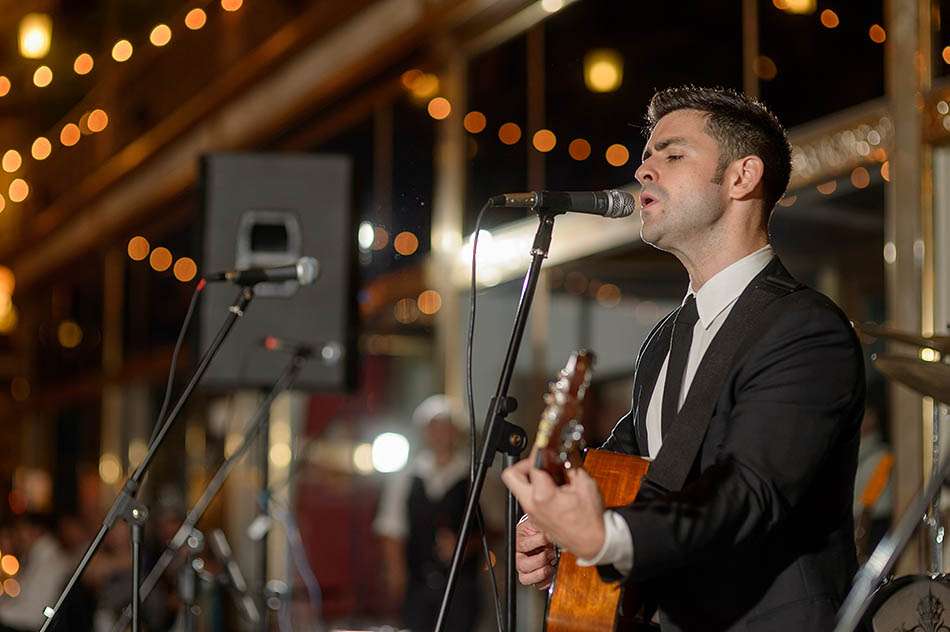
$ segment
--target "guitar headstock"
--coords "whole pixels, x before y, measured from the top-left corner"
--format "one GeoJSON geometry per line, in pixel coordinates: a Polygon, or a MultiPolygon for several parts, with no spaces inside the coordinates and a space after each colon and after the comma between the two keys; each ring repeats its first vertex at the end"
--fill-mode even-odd
{"type": "Polygon", "coordinates": [[[544,397],[546,407],[541,418],[533,449],[535,467],[547,471],[558,485],[566,482],[567,470],[582,465],[584,448],[582,418],[583,404],[591,379],[595,357],[592,352],[581,350],[573,353],[556,381],[551,383],[544,397]]]}

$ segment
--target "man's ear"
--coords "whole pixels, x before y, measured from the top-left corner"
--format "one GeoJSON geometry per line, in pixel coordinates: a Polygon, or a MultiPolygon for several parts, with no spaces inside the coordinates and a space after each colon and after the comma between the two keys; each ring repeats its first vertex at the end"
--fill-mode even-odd
{"type": "Polygon", "coordinates": [[[725,181],[729,186],[729,194],[732,199],[742,200],[754,197],[758,189],[758,195],[761,196],[761,186],[764,173],[764,164],[761,158],[755,155],[749,155],[733,162],[727,169],[725,181]]]}

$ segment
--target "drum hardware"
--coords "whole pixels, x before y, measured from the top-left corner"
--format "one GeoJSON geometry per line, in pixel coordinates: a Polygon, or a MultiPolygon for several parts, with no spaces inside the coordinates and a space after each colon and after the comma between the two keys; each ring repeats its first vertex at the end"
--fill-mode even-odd
{"type": "Polygon", "coordinates": [[[883,354],[872,356],[872,363],[886,377],[934,399],[931,476],[925,487],[919,492],[895,526],[879,544],[857,575],[848,596],[840,610],[836,632],[851,632],[859,628],[879,632],[907,631],[950,632],[950,615],[945,604],[950,604],[950,583],[943,573],[942,549],[944,533],[939,510],[939,492],[950,474],[950,457],[940,460],[940,419],[941,403],[950,401],[950,367],[941,360],[950,350],[950,336],[925,336],[871,324],[855,325],[859,331],[871,336],[931,349],[939,354],[938,361],[930,362],[911,357],[883,354]],[[888,575],[916,529],[921,515],[928,530],[930,574],[905,576],[888,580],[888,575]]]}

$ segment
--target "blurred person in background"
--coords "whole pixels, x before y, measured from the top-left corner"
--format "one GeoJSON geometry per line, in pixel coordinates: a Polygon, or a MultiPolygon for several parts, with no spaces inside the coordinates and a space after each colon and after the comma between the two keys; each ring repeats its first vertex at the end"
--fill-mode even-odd
{"type": "MultiPolygon", "coordinates": [[[[422,435],[423,447],[403,471],[393,477],[385,487],[373,527],[382,542],[384,578],[390,604],[401,604],[403,625],[414,632],[430,631],[435,625],[468,495],[469,458],[462,448],[465,436],[458,425],[459,413],[454,401],[443,395],[433,395],[418,405],[411,417],[422,435]]],[[[473,630],[479,620],[480,598],[478,583],[479,553],[476,535],[468,547],[445,629],[461,632],[473,630]]]]}
{"type": "MultiPolygon", "coordinates": [[[[45,514],[29,512],[16,518],[13,527],[12,547],[21,565],[15,576],[20,585],[20,594],[15,597],[4,596],[0,601],[0,632],[33,632],[41,628],[46,620],[44,609],[55,604],[70,573],[74,570],[70,556],[66,553],[54,534],[52,520],[45,514]]],[[[67,625],[57,624],[59,630],[70,629],[67,625]]]]}
{"type": "Polygon", "coordinates": [[[859,452],[854,494],[855,536],[859,561],[865,561],[886,533],[890,525],[893,508],[893,499],[891,470],[894,462],[894,454],[882,435],[879,408],[869,401],[862,420],[859,452]]]}

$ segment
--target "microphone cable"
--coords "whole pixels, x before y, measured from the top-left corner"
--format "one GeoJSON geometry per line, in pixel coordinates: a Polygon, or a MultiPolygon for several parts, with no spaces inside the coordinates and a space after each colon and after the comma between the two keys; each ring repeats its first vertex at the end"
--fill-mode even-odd
{"type": "MultiPolygon", "coordinates": [[[[469,319],[466,349],[466,392],[468,408],[470,439],[470,493],[475,479],[475,465],[477,458],[477,434],[475,417],[473,375],[472,371],[473,357],[473,345],[475,329],[477,281],[477,251],[480,229],[485,212],[491,207],[491,199],[481,207],[477,216],[472,244],[471,281],[469,319]]],[[[501,601],[491,553],[488,546],[485,526],[480,503],[475,514],[481,535],[482,552],[490,575],[498,632],[504,632],[501,601]]]]}
{"type": "Polygon", "coordinates": [[[196,285],[194,290],[174,348],[162,405],[147,445],[151,446],[162,426],[170,402],[178,359],[184,339],[195,310],[199,296],[207,284],[206,279],[202,278],[196,285]]]}

